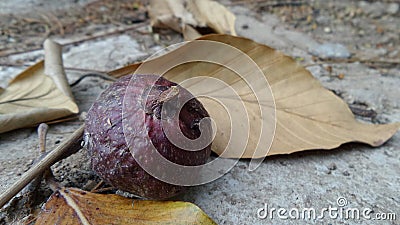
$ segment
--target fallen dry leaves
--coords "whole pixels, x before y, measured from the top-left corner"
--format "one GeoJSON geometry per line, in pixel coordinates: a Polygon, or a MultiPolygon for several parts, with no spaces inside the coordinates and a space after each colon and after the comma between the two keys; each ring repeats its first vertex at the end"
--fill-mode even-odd
{"type": "Polygon", "coordinates": [[[215,33],[236,35],[235,27],[235,16],[224,6],[216,1],[208,0],[151,0],[148,9],[149,16],[151,21],[151,25],[155,27],[166,28],[172,29],[183,34],[186,40],[194,40],[202,35],[194,28],[199,27],[203,28],[208,27],[215,31],[215,33]]]}
{"type": "Polygon", "coordinates": [[[54,193],[43,207],[36,221],[36,225],[53,224],[141,224],[201,224],[208,225],[216,223],[210,218],[198,207],[192,203],[177,201],[159,201],[137,200],[130,199],[114,194],[97,194],[88,192],[74,188],[62,188],[54,193]]]}
{"type": "Polygon", "coordinates": [[[10,82],[9,86],[0,94],[0,133],[6,132],[15,129],[25,127],[60,118],[73,114],[78,113],[79,109],[73,100],[61,91],[56,85],[53,79],[55,79],[44,74],[44,62],[42,61],[25,70],[10,82]]]}

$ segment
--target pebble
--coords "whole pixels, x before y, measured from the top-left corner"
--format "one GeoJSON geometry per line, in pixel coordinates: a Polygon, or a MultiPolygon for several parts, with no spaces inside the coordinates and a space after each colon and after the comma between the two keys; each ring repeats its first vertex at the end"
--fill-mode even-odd
{"type": "Polygon", "coordinates": [[[324,30],[325,33],[331,33],[332,31],[330,27],[325,27],[324,30]]]}
{"type": "Polygon", "coordinates": [[[390,14],[392,14],[392,15],[397,13],[398,12],[400,7],[398,3],[392,3],[388,4],[386,11],[390,14]]]}
{"type": "Polygon", "coordinates": [[[350,176],[350,173],[347,171],[343,171],[342,175],[343,174],[345,176],[350,176]]]}
{"type": "Polygon", "coordinates": [[[330,163],[327,168],[331,171],[334,170],[338,169],[337,168],[336,164],[334,163],[330,163]]]}
{"type": "Polygon", "coordinates": [[[312,52],[310,53],[321,58],[325,58],[326,59],[331,58],[335,59],[348,58],[352,55],[351,54],[345,46],[341,44],[337,43],[326,43],[318,46],[309,50],[312,52]]]}

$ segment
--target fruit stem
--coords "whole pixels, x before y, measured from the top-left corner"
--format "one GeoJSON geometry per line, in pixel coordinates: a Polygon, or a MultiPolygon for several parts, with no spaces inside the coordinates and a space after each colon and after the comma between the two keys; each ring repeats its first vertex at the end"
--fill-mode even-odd
{"type": "Polygon", "coordinates": [[[159,103],[163,103],[173,98],[179,94],[179,90],[177,86],[171,86],[170,88],[166,90],[161,93],[159,98],[158,101],[159,103]]]}

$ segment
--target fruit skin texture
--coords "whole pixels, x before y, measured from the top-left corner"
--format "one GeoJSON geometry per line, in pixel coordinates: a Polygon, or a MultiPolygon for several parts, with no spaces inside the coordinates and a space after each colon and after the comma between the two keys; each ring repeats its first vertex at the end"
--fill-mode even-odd
{"type": "Polygon", "coordinates": [[[174,83],[155,75],[128,75],[115,82],[101,94],[88,112],[85,124],[85,135],[89,154],[91,158],[92,169],[103,179],[108,183],[117,188],[148,199],[163,199],[172,197],[183,191],[185,187],[166,183],[155,178],[142,169],[133,157],[124,137],[124,128],[144,124],[147,132],[132,134],[133,136],[148,135],[152,143],[137,143],[134,146],[142,146],[138,149],[134,149],[135,155],[140,154],[145,156],[152,144],[162,156],[174,163],[187,166],[192,166],[205,164],[211,152],[211,144],[199,151],[188,151],[178,148],[168,140],[161,126],[160,110],[163,104],[160,100],[165,97],[166,90],[172,90],[171,87],[179,89],[178,95],[173,98],[190,96],[191,100],[184,104],[179,114],[179,126],[183,134],[190,139],[197,139],[200,135],[198,123],[202,118],[210,116],[199,101],[194,98],[188,91],[174,83]],[[122,107],[126,90],[130,91],[127,106],[124,112],[124,124],[122,122],[123,118],[122,107]],[[151,97],[147,98],[142,94],[145,89],[151,97]],[[150,87],[155,84],[154,88],[150,87]]]}

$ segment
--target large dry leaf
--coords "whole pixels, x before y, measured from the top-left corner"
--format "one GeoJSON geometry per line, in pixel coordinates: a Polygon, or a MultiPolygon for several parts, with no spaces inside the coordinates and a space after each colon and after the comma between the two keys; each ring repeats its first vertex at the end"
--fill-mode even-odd
{"type": "Polygon", "coordinates": [[[197,32],[193,27],[208,27],[214,30],[216,33],[236,35],[235,27],[235,15],[218,2],[210,0],[151,0],[148,10],[149,16],[151,20],[151,25],[155,27],[168,28],[172,29],[183,34],[186,40],[192,40],[200,36],[199,32],[197,32]]]}
{"type": "Polygon", "coordinates": [[[211,220],[201,209],[192,203],[175,201],[158,201],[136,200],[126,198],[113,194],[97,194],[88,192],[74,188],[63,188],[53,194],[43,207],[41,212],[35,224],[116,224],[196,224],[217,224],[211,220]]]}
{"type": "Polygon", "coordinates": [[[52,79],[44,74],[44,62],[42,61],[24,71],[11,81],[9,85],[0,95],[0,133],[9,131],[15,129],[29,126],[67,116],[78,112],[78,108],[74,101],[59,90],[52,79]]]}
{"type": "MultiPolygon", "coordinates": [[[[346,103],[324,87],[304,68],[299,65],[291,58],[267,46],[252,41],[248,39],[226,35],[209,35],[198,39],[228,44],[240,50],[247,55],[258,65],[271,87],[276,107],[276,128],[271,149],[267,152],[270,145],[268,141],[261,140],[261,125],[265,118],[260,115],[260,107],[267,110],[274,105],[270,102],[258,103],[256,96],[268,92],[268,88],[262,85],[254,86],[254,94],[243,79],[238,77],[234,72],[219,65],[203,62],[192,62],[183,64],[171,69],[162,76],[178,83],[197,76],[215,77],[224,81],[238,92],[245,106],[250,119],[249,124],[250,133],[244,155],[241,148],[234,148],[242,143],[238,142],[224,152],[226,146],[229,140],[234,142],[241,134],[246,136],[246,129],[231,130],[229,116],[214,102],[204,98],[200,98],[213,119],[217,122],[217,132],[213,144],[213,150],[224,157],[233,158],[261,158],[267,155],[284,154],[305,150],[318,149],[330,149],[335,148],[346,142],[363,142],[375,147],[381,145],[386,141],[399,129],[400,123],[382,125],[361,123],[356,120],[346,103]]],[[[226,52],[224,45],[219,45],[207,48],[195,41],[186,44],[171,52],[142,64],[136,64],[113,71],[109,74],[117,77],[131,73],[140,68],[140,73],[150,73],[163,74],[166,65],[177,64],[190,58],[202,57],[208,54],[213,61],[217,58],[225,61],[224,65],[240,65],[241,75],[247,79],[251,79],[256,73],[253,66],[240,61],[236,56],[226,52]]],[[[219,90],[212,87],[213,84],[204,85],[201,80],[195,83],[183,85],[193,93],[206,95],[219,90]]],[[[247,120],[241,119],[242,127],[246,127],[247,120]]],[[[273,130],[274,124],[268,124],[271,130],[273,130]]],[[[239,118],[247,116],[239,114],[239,118]]],[[[232,96],[222,96],[228,99],[232,96]]],[[[238,100],[237,105],[243,104],[238,100]]]]}

